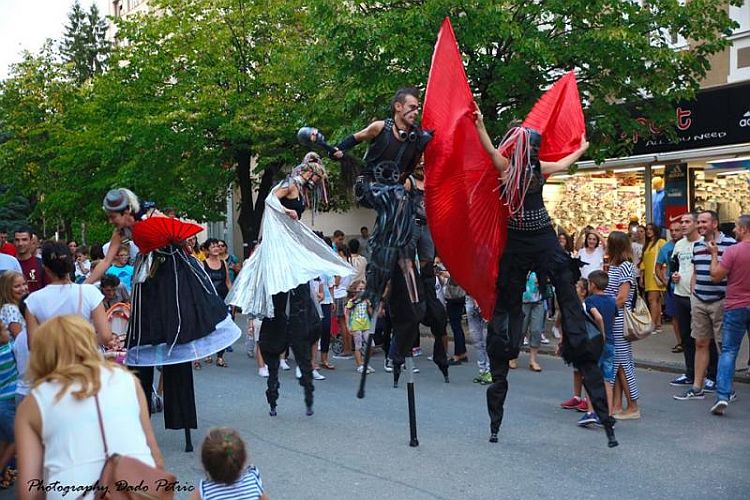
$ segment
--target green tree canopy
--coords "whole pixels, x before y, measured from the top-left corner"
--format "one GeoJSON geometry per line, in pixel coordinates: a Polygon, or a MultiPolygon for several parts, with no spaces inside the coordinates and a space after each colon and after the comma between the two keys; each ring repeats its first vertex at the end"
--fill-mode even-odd
{"type": "MultiPolygon", "coordinates": [[[[296,142],[296,130],[303,125],[317,126],[334,142],[388,113],[388,102],[398,86],[426,84],[437,29],[445,16],[451,17],[464,57],[470,82],[491,131],[498,136],[510,119],[524,116],[547,86],[567,70],[576,70],[595,157],[622,155],[632,146],[623,138],[641,127],[629,114],[634,107],[660,126],[671,122],[670,103],[693,96],[709,67],[709,57],[730,44],[726,37],[734,26],[727,13],[728,0],[652,0],[645,2],[630,0],[475,0],[460,2],[444,0],[399,0],[344,2],[334,0],[152,0],[149,4],[154,14],[117,19],[118,39],[102,73],[100,42],[101,24],[93,11],[86,15],[74,4],[60,55],[49,46],[38,55],[27,55],[0,87],[0,120],[6,140],[0,146],[0,168],[4,181],[36,202],[34,217],[86,222],[91,228],[103,228],[100,199],[110,187],[127,186],[143,197],[200,220],[218,220],[224,216],[226,189],[235,180],[242,194],[239,223],[246,241],[257,238],[265,196],[283,171],[289,171],[305,152],[296,142]],[[676,50],[673,36],[690,41],[676,50]]],[[[345,207],[349,190],[338,164],[328,162],[338,196],[333,207],[345,207]]]]}

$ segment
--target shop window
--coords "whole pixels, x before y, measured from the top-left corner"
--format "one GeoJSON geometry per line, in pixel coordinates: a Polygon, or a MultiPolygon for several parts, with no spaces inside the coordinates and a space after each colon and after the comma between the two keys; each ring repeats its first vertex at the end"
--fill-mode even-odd
{"type": "Polygon", "coordinates": [[[735,220],[740,214],[750,212],[750,191],[748,187],[750,180],[750,173],[743,171],[716,172],[709,169],[704,171],[696,170],[695,177],[694,208],[713,210],[719,214],[720,221],[726,222],[735,220]]]}
{"type": "Polygon", "coordinates": [[[579,231],[588,224],[598,228],[605,233],[615,230],[625,230],[629,219],[632,215],[645,222],[645,189],[643,181],[643,168],[634,171],[580,173],[573,176],[553,176],[544,191],[544,196],[547,207],[556,224],[571,234],[579,231]]]}

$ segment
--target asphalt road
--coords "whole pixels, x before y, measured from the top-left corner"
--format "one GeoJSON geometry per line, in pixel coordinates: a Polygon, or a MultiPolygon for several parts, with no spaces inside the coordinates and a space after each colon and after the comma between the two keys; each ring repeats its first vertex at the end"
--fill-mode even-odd
{"type": "MultiPolygon", "coordinates": [[[[398,389],[391,388],[391,376],[382,370],[382,357],[379,353],[372,364],[378,371],[370,377],[365,400],[355,399],[357,380],[353,361],[337,360],[337,369],[316,385],[315,416],[305,417],[301,387],[296,382],[293,371],[283,373],[278,417],[268,417],[264,379],[258,377],[254,361],[244,355],[239,342],[234,353],[227,354],[228,369],[206,366],[195,374],[200,429],[192,433],[197,452],[184,453],[182,432],[164,430],[161,414],[154,415],[153,424],[168,467],[188,487],[202,477],[199,446],[207,428],[228,425],[240,431],[248,444],[253,463],[259,467],[270,498],[337,499],[485,499],[527,496],[538,498],[705,498],[715,494],[725,498],[746,498],[750,490],[749,459],[750,385],[737,384],[738,399],[721,418],[708,413],[713,400],[680,402],[671,399],[676,390],[667,384],[672,374],[639,370],[637,374],[641,390],[642,420],[617,423],[616,431],[621,446],[609,450],[603,430],[583,429],[575,425],[580,413],[560,409],[557,404],[571,395],[572,370],[556,358],[542,357],[543,373],[529,372],[526,358],[522,356],[519,369],[511,372],[505,419],[498,444],[488,443],[488,419],[485,406],[485,388],[472,382],[476,369],[473,363],[451,368],[451,384],[445,384],[426,354],[416,360],[422,372],[416,375],[419,448],[410,448],[405,383],[398,389]]],[[[0,498],[13,498],[7,491],[0,498]]]]}

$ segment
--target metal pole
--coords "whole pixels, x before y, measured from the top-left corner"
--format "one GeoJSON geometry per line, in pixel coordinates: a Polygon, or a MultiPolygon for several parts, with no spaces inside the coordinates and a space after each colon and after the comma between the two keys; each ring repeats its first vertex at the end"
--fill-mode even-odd
{"type": "Polygon", "coordinates": [[[406,357],[406,367],[408,371],[407,393],[408,399],[409,422],[410,432],[410,440],[409,447],[415,447],[419,446],[417,435],[415,402],[414,379],[414,362],[413,357],[406,357]]]}

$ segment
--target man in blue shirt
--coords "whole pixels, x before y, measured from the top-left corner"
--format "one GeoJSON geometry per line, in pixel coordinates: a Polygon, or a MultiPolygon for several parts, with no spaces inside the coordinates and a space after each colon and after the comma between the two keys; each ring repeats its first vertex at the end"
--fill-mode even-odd
{"type": "Polygon", "coordinates": [[[675,220],[670,221],[670,234],[671,240],[661,248],[657,257],[656,266],[656,276],[667,288],[665,296],[665,312],[672,320],[671,322],[676,340],[676,344],[672,350],[673,354],[682,352],[683,348],[681,344],[681,340],[678,321],[676,321],[676,315],[674,293],[674,285],[671,279],[671,274],[677,270],[673,268],[672,261],[672,256],[675,244],[678,241],[682,238],[683,233],[679,218],[675,220]]]}

